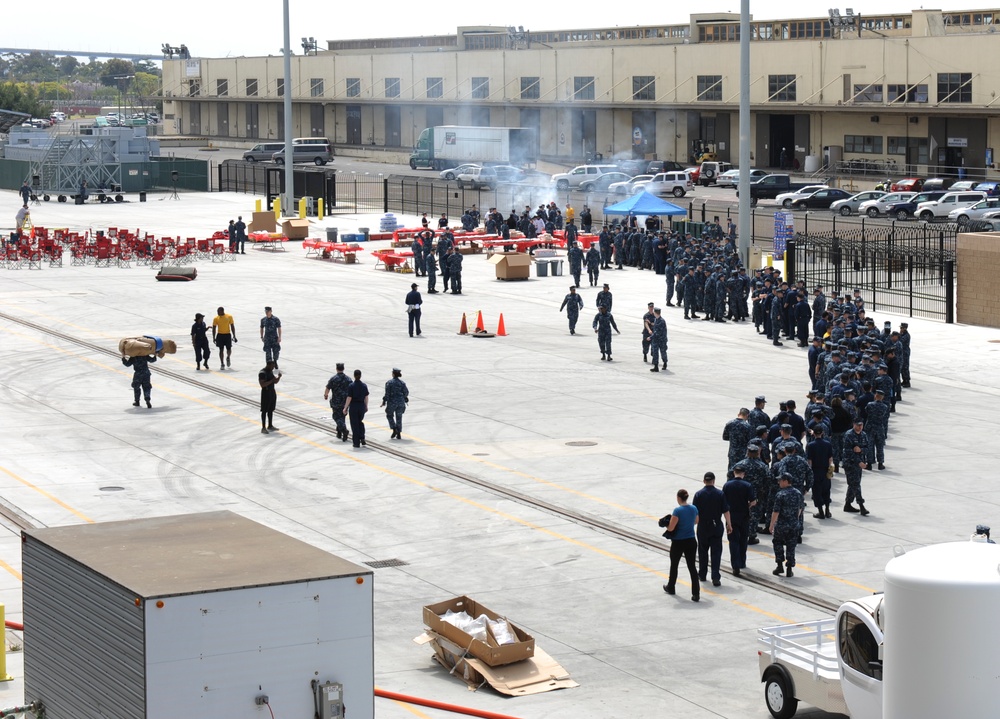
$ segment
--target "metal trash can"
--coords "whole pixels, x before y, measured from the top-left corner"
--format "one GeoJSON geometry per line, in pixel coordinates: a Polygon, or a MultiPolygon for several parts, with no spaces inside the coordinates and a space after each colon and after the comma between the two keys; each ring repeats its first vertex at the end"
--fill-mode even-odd
{"type": "Polygon", "coordinates": [[[535,260],[536,272],[536,277],[548,277],[548,266],[549,264],[547,260],[535,260]]]}
{"type": "Polygon", "coordinates": [[[334,242],[338,242],[338,228],[334,227],[330,227],[326,229],[326,237],[327,241],[334,242]]]}
{"type": "Polygon", "coordinates": [[[561,259],[550,260],[552,266],[551,268],[553,276],[563,276],[563,271],[564,261],[561,259]]]}
{"type": "Polygon", "coordinates": [[[146,202],[147,200],[147,193],[144,191],[140,191],[139,194],[139,201],[142,202],[146,202]]]}

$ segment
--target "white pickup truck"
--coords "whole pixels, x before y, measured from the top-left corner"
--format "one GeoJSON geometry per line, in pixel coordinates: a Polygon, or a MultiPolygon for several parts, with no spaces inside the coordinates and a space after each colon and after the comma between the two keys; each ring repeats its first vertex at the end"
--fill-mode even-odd
{"type": "Polygon", "coordinates": [[[795,714],[800,700],[828,712],[846,714],[855,719],[882,719],[882,650],[884,641],[882,611],[883,594],[877,594],[847,602],[839,608],[836,617],[795,624],[758,629],[758,657],[767,708],[775,719],[789,719],[795,714]]]}

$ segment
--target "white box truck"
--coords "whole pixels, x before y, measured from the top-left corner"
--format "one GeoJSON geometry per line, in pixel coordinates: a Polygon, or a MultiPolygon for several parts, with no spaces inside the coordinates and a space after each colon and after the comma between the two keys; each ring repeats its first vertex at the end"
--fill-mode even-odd
{"type": "Polygon", "coordinates": [[[426,127],[421,133],[409,161],[411,169],[426,168],[441,170],[464,163],[487,164],[508,164],[523,167],[533,165],[537,159],[537,131],[532,128],[484,127],[451,126],[426,127]]]}

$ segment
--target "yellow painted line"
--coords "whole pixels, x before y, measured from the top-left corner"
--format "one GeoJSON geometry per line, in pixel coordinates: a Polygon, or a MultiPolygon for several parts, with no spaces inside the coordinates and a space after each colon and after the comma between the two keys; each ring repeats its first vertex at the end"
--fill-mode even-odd
{"type": "Polygon", "coordinates": [[[46,490],[41,488],[16,474],[5,467],[0,466],[0,471],[29,488],[37,492],[56,504],[88,523],[92,523],[95,521],[46,490]]]}
{"type": "MultiPolygon", "coordinates": [[[[459,502],[588,551],[613,561],[665,579],[669,578],[668,573],[657,570],[609,551],[546,528],[529,521],[427,483],[399,472],[368,461],[354,454],[348,454],[321,443],[287,431],[279,430],[280,434],[322,451],[348,459],[357,464],[402,480],[414,485],[437,493],[459,502]]],[[[246,417],[225,408],[158,385],[158,390],[190,401],[233,417],[256,425],[259,419],[246,417]]],[[[717,598],[768,617],[780,623],[790,623],[791,620],[769,611],[703,588],[701,594],[717,598]]],[[[74,357],[119,374],[129,374],[107,366],[99,362],[82,357],[38,339],[4,328],[0,328],[7,332],[74,357]]],[[[82,517],[78,512],[40,488],[36,488],[55,502],[82,517]]],[[[690,586],[686,581],[678,579],[679,584],[690,586]]],[[[89,522],[94,521],[84,517],[89,522]]]]}
{"type": "Polygon", "coordinates": [[[1,567],[13,576],[19,581],[23,580],[22,574],[17,570],[10,565],[0,559],[0,567],[1,567]]]}

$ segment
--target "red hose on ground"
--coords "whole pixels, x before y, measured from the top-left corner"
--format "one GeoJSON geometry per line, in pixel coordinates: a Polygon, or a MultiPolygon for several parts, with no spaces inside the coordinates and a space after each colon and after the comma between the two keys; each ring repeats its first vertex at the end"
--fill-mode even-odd
{"type": "Polygon", "coordinates": [[[398,693],[375,688],[375,696],[394,700],[406,703],[415,704],[451,712],[488,719],[518,719],[509,715],[470,708],[398,693]]]}
{"type": "Polygon", "coordinates": [[[21,631],[23,631],[24,628],[22,623],[14,622],[9,620],[5,620],[5,628],[21,631]]]}

